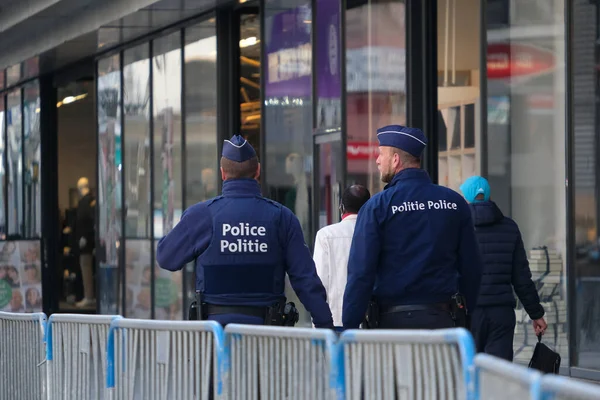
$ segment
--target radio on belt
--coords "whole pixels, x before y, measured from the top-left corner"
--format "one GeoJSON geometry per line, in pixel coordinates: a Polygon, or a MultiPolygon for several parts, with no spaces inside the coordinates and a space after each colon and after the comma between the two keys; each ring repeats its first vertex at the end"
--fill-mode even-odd
{"type": "Polygon", "coordinates": [[[221,252],[236,253],[264,253],[268,252],[268,244],[258,238],[267,236],[266,228],[263,226],[257,226],[242,222],[238,224],[222,224],[222,238],[233,237],[233,240],[223,239],[220,240],[220,248],[221,252]]]}

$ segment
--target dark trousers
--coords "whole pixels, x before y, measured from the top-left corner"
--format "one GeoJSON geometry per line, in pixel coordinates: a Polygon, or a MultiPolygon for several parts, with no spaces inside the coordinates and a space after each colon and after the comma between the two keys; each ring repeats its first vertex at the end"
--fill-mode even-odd
{"type": "Polygon", "coordinates": [[[212,320],[217,322],[224,327],[231,323],[239,324],[256,325],[264,325],[265,320],[257,317],[247,315],[237,314],[209,314],[207,317],[208,320],[212,320]]]}
{"type": "Polygon", "coordinates": [[[516,322],[515,312],[512,307],[504,306],[498,307],[479,307],[475,309],[472,318],[472,326],[471,330],[474,338],[477,352],[481,352],[501,358],[513,362],[513,341],[516,322]]]}
{"type": "Polygon", "coordinates": [[[382,313],[380,319],[379,329],[438,329],[451,328],[455,326],[454,322],[449,312],[441,310],[430,309],[430,310],[405,311],[401,312],[382,313]]]}

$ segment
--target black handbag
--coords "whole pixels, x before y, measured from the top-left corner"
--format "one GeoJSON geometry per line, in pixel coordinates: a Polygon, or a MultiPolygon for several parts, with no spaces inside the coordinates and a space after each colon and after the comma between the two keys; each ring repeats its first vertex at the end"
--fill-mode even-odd
{"type": "Polygon", "coordinates": [[[529,367],[540,371],[544,373],[548,373],[559,374],[561,359],[560,355],[556,352],[541,342],[541,335],[537,335],[538,339],[530,362],[529,367]]]}

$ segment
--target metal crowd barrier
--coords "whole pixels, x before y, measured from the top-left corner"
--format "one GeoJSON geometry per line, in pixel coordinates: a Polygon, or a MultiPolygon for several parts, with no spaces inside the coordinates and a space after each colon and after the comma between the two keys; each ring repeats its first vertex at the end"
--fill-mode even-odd
{"type": "Polygon", "coordinates": [[[413,330],[409,331],[393,330],[355,330],[345,331],[340,338],[340,345],[343,349],[345,379],[346,385],[346,398],[350,400],[360,400],[366,396],[370,399],[387,399],[391,398],[420,400],[427,399],[437,399],[454,400],[473,399],[473,388],[472,365],[475,351],[472,337],[467,330],[460,328],[439,330],[413,330]]]}
{"type": "Polygon", "coordinates": [[[541,378],[540,385],[541,399],[546,400],[596,400],[600,399],[600,385],[591,384],[577,381],[573,379],[555,375],[545,375],[541,378]]]}
{"type": "Polygon", "coordinates": [[[495,357],[480,353],[475,358],[475,373],[477,398],[482,400],[521,399],[540,400],[540,382],[541,374],[535,370],[495,357]]]}
{"type": "Polygon", "coordinates": [[[46,314],[39,313],[18,314],[14,313],[0,312],[0,378],[3,382],[0,386],[0,399],[16,399],[45,400],[47,395],[46,386],[45,341],[46,314]]]}
{"type": "Polygon", "coordinates": [[[230,324],[224,329],[231,363],[228,379],[230,398],[238,400],[251,399],[274,400],[285,399],[340,400],[344,399],[344,386],[341,366],[343,361],[336,344],[337,338],[333,330],[323,329],[299,328],[230,324]]]}
{"type": "Polygon", "coordinates": [[[52,314],[49,319],[46,332],[47,344],[48,391],[50,400],[89,399],[104,400],[106,389],[106,348],[109,329],[111,322],[121,316],[98,315],[63,314],[52,314]]]}
{"type": "Polygon", "coordinates": [[[107,349],[107,386],[110,398],[119,400],[136,398],[152,400],[227,399],[226,387],[223,382],[227,367],[223,330],[219,324],[213,321],[167,321],[124,319],[116,319],[111,323],[107,349]]]}

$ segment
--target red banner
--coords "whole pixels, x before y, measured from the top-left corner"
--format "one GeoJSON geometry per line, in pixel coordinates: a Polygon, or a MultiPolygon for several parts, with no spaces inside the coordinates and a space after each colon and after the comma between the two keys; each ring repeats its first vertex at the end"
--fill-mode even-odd
{"type": "Polygon", "coordinates": [[[347,142],[347,160],[359,160],[376,159],[379,154],[379,147],[378,143],[360,142],[347,142]]]}
{"type": "Polygon", "coordinates": [[[497,43],[488,45],[487,50],[487,76],[491,79],[503,79],[513,77],[520,77],[537,74],[549,71],[553,69],[555,65],[555,59],[554,55],[551,51],[538,47],[522,44],[497,43]]]}

